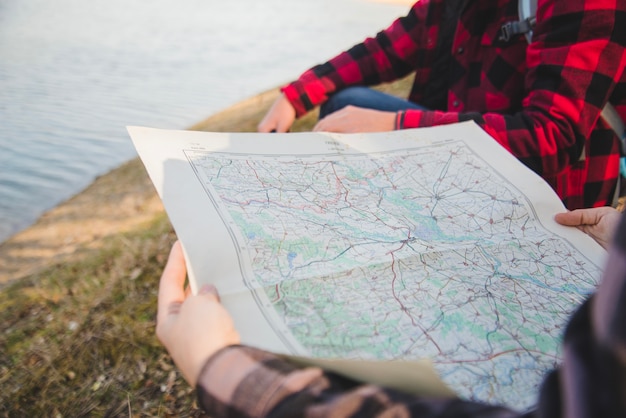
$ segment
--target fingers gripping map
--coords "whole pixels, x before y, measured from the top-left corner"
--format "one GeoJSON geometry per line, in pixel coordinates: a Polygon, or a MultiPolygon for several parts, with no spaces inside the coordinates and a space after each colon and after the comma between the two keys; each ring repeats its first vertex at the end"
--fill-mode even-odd
{"type": "Polygon", "coordinates": [[[604,252],[581,232],[556,225],[551,216],[565,210],[548,185],[518,162],[472,122],[443,127],[365,135],[312,134],[222,134],[129,128],[131,136],[161,197],[187,255],[192,286],[214,281],[246,343],[286,354],[328,359],[403,360],[429,359],[443,382],[464,398],[500,403],[519,409],[533,406],[540,381],[560,360],[560,341],[568,316],[596,287],[604,252]]]}

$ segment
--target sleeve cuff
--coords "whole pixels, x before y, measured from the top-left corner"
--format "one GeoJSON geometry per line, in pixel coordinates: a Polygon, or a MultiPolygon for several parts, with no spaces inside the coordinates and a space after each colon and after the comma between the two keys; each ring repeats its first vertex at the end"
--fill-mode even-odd
{"type": "Polygon", "coordinates": [[[294,85],[294,83],[287,85],[280,88],[280,93],[284,94],[287,99],[291,104],[296,112],[296,117],[299,118],[303,116],[311,110],[312,110],[313,106],[309,102],[309,107],[304,101],[305,97],[300,97],[297,89],[294,85]]]}
{"type": "Polygon", "coordinates": [[[399,130],[404,128],[404,121],[406,113],[405,111],[398,111],[396,114],[395,126],[394,127],[395,130],[399,130]]]}

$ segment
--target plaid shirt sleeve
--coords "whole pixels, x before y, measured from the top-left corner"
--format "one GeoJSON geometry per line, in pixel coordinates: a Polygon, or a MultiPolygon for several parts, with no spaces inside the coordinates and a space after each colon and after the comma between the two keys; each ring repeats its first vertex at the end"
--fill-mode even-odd
{"type": "Polygon", "coordinates": [[[407,16],[397,19],[386,29],[378,33],[374,38],[370,38],[335,57],[326,63],[315,66],[301,75],[298,80],[282,88],[282,91],[294,107],[298,118],[327,100],[333,93],[346,87],[356,85],[374,85],[399,79],[415,70],[418,65],[419,56],[426,50],[434,51],[436,45],[432,42],[421,46],[414,40],[426,38],[427,26],[419,23],[425,22],[428,16],[428,1],[416,3],[411,9],[407,16]]]}
{"type": "Polygon", "coordinates": [[[197,388],[198,399],[202,408],[213,417],[304,417],[309,416],[358,417],[379,416],[387,414],[398,418],[416,416],[424,417],[505,418],[520,417],[516,412],[500,407],[464,401],[457,398],[439,399],[425,399],[373,385],[361,384],[347,378],[312,367],[300,369],[273,354],[245,346],[230,346],[215,354],[208,362],[201,373],[197,388]]]}
{"type": "Polygon", "coordinates": [[[564,336],[563,363],[558,369],[548,374],[541,388],[537,410],[527,415],[522,415],[504,408],[465,401],[458,399],[426,399],[367,384],[360,384],[344,377],[315,368],[300,369],[270,353],[245,346],[231,346],[221,350],[208,360],[200,375],[197,390],[200,405],[213,417],[256,417],[333,416],[339,417],[388,415],[398,417],[463,417],[467,418],[552,417],[605,418],[626,416],[626,308],[626,217],[622,215],[622,220],[610,252],[603,279],[596,295],[587,300],[571,319],[564,336]]]}

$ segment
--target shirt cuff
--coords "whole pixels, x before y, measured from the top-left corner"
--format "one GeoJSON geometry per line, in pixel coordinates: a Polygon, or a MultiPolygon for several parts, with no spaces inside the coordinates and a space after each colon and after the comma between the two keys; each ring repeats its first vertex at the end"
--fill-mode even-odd
{"type": "Polygon", "coordinates": [[[396,111],[396,116],[394,129],[397,130],[403,129],[404,125],[404,121],[406,113],[405,111],[398,111],[397,113],[396,111]]]}
{"type": "Polygon", "coordinates": [[[312,369],[304,374],[296,372],[298,367],[280,358],[275,354],[251,347],[240,345],[233,345],[221,349],[208,359],[200,373],[196,387],[196,391],[199,405],[211,416],[226,416],[228,411],[236,410],[247,416],[262,416],[284,398],[284,392],[296,392],[306,385],[313,378],[323,373],[318,369],[312,369]]]}
{"type": "Polygon", "coordinates": [[[287,85],[280,88],[280,92],[284,95],[291,104],[296,112],[296,117],[299,118],[303,116],[311,110],[314,106],[310,102],[306,96],[300,95],[297,88],[292,84],[287,85]]]}

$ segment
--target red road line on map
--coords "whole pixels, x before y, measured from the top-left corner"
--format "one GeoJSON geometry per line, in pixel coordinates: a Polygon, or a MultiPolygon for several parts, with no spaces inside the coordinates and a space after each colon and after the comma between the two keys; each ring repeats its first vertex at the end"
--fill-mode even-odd
{"type": "Polygon", "coordinates": [[[442,364],[472,363],[486,362],[496,358],[503,355],[517,352],[534,353],[553,358],[555,360],[561,360],[557,356],[535,350],[519,349],[511,349],[494,354],[487,357],[483,359],[465,360],[445,361],[436,361],[436,359],[432,359],[437,363],[442,364]]]}

